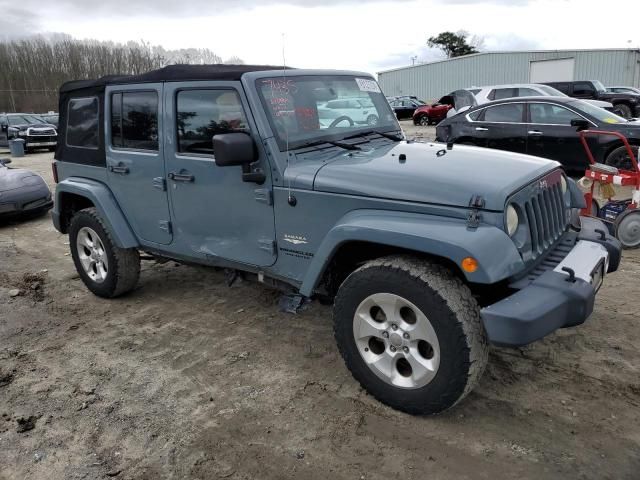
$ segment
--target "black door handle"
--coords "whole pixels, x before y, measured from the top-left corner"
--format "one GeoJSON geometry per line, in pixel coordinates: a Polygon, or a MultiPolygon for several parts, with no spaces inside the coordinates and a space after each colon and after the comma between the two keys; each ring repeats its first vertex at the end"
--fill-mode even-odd
{"type": "Polygon", "coordinates": [[[174,181],[185,182],[193,182],[195,177],[191,174],[184,174],[173,172],[168,173],[168,178],[174,181]]]}
{"type": "Polygon", "coordinates": [[[114,173],[123,174],[128,174],[129,172],[129,168],[123,165],[119,165],[113,166],[113,165],[109,167],[109,170],[114,173]]]}

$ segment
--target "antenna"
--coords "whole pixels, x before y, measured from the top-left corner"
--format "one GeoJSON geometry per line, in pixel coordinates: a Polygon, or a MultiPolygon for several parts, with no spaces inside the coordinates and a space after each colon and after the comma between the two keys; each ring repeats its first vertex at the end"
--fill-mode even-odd
{"type": "MultiPolygon", "coordinates": [[[[288,91],[287,85],[286,74],[285,40],[285,34],[283,31],[282,36],[282,42],[283,82],[283,91],[288,91]]],[[[285,118],[284,125],[285,134],[286,152],[285,150],[286,158],[286,169],[288,170],[290,165],[289,138],[288,123],[285,118]]],[[[289,174],[287,174],[287,179],[288,201],[289,205],[294,206],[297,202],[293,196],[291,192],[291,178],[289,174]]]]}

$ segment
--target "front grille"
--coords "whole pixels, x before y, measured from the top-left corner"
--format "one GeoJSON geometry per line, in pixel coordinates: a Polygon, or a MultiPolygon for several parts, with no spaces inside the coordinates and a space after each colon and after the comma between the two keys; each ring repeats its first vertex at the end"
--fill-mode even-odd
{"type": "Polygon", "coordinates": [[[556,184],[543,189],[536,195],[526,201],[524,206],[530,234],[532,251],[538,255],[542,253],[548,248],[555,243],[565,230],[568,223],[567,213],[560,185],[556,184]]]}
{"type": "Polygon", "coordinates": [[[29,128],[27,134],[30,136],[55,136],[56,134],[55,130],[51,128],[41,129],[29,128]]]}
{"type": "Polygon", "coordinates": [[[563,174],[559,169],[525,186],[511,198],[510,202],[518,207],[519,213],[524,216],[527,238],[520,238],[519,250],[526,264],[533,262],[555,245],[566,231],[570,222],[569,208],[563,194],[561,185],[563,174]]]}

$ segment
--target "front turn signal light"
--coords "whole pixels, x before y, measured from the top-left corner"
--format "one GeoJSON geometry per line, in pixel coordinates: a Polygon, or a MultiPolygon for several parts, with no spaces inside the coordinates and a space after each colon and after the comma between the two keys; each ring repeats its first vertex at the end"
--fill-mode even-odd
{"type": "Polygon", "coordinates": [[[461,265],[462,268],[465,272],[469,273],[473,273],[477,270],[479,265],[478,262],[475,258],[471,257],[467,257],[462,260],[461,265]]]}

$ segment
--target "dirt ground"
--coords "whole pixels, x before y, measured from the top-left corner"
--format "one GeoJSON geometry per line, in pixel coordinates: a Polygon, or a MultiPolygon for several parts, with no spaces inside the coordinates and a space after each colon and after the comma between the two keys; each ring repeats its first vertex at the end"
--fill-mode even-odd
{"type": "MultiPolygon", "coordinates": [[[[626,252],[619,272],[606,278],[591,319],[583,326],[559,332],[524,349],[492,349],[488,368],[478,388],[455,409],[436,417],[414,417],[386,408],[362,391],[345,368],[332,338],[330,307],[314,303],[297,317],[278,311],[276,293],[246,281],[227,288],[223,274],[204,268],[144,262],[138,290],[121,299],[105,301],[90,294],[77,276],[70,257],[67,237],[55,231],[48,216],[0,225],[0,479],[277,479],[504,479],[638,479],[640,475],[640,326],[636,302],[640,297],[640,251],[626,252]],[[12,288],[22,292],[10,297],[12,288]]],[[[39,171],[53,188],[50,170],[51,154],[33,154],[12,163],[39,171]]],[[[422,131],[427,138],[434,129],[422,131]]]]}

